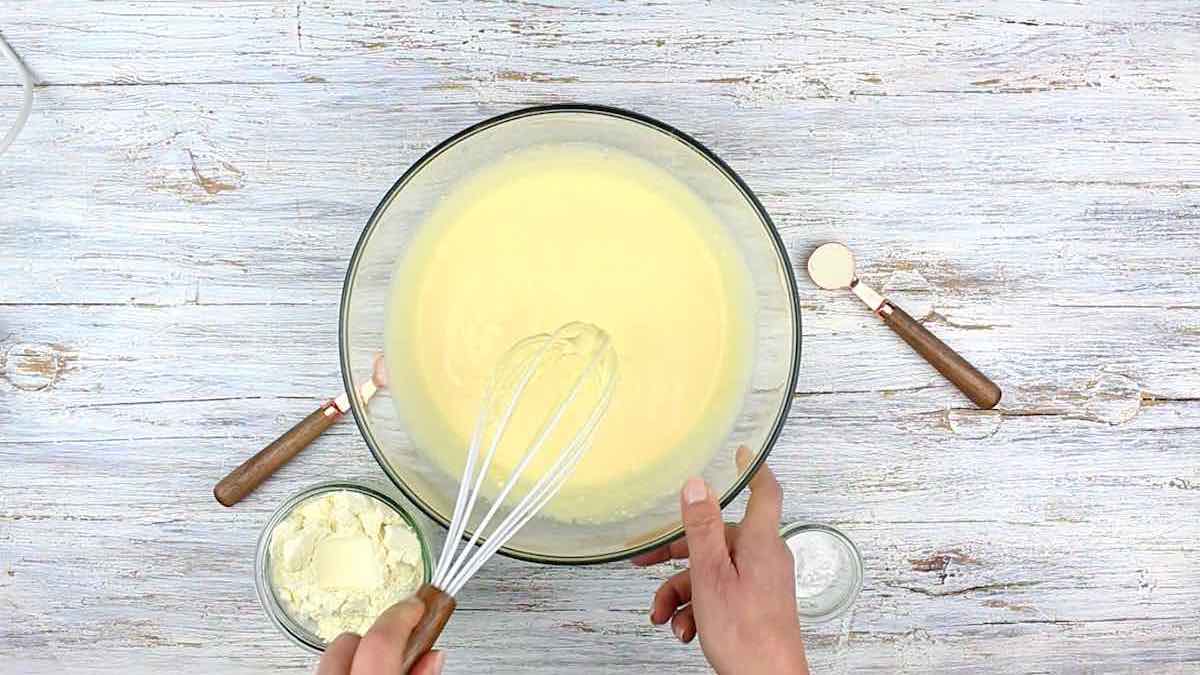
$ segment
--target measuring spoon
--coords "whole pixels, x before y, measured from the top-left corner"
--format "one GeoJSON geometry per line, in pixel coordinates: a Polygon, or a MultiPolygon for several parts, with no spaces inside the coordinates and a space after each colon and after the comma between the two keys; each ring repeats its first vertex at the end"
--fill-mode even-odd
{"type": "Polygon", "coordinates": [[[810,255],[807,265],[810,277],[817,286],[829,290],[848,288],[882,320],[918,353],[980,408],[991,409],[999,402],[1002,392],[998,386],[916,320],[883,296],[859,280],[855,273],[855,261],[852,253],[844,244],[833,242],[820,246],[810,255]]]}

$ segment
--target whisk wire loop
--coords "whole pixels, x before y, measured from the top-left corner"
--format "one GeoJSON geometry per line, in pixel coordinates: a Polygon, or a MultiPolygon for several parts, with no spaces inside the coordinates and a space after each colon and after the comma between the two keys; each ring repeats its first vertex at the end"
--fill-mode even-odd
{"type": "MultiPolygon", "coordinates": [[[[432,584],[442,587],[442,581],[449,573],[448,567],[453,563],[461,538],[474,507],[476,499],[489,468],[500,438],[494,438],[471,490],[464,489],[472,483],[478,449],[490,418],[489,414],[499,383],[501,373],[499,369],[488,386],[481,403],[479,415],[468,447],[466,460],[453,514],[436,571],[432,578],[432,584]]],[[[559,328],[524,367],[514,395],[510,400],[499,428],[500,433],[507,429],[507,423],[514,412],[520,396],[530,381],[550,347],[553,339],[563,328],[559,328]]],[[[534,337],[516,344],[503,359],[502,363],[516,353],[534,337]]]]}
{"type": "Polygon", "coordinates": [[[468,449],[453,517],[432,583],[453,597],[481,566],[544,507],[556,495],[590,446],[591,438],[611,400],[615,377],[616,359],[607,333],[587,324],[569,323],[548,335],[534,336],[519,343],[506,354],[487,389],[468,449]],[[545,362],[551,349],[570,342],[572,338],[563,336],[571,331],[594,337],[593,347],[585,365],[568,390],[547,416],[482,519],[464,545],[462,539],[481,492],[485,478],[524,393],[545,362]],[[589,378],[595,377],[598,371],[600,385],[599,396],[583,423],[563,448],[557,450],[558,456],[522,498],[505,516],[489,535],[483,535],[533,459],[544,447],[580,394],[589,378]],[[519,367],[512,395],[493,428],[493,407],[508,374],[505,367],[540,340],[537,351],[519,367]],[[480,451],[489,430],[491,434],[486,453],[480,451]]]}

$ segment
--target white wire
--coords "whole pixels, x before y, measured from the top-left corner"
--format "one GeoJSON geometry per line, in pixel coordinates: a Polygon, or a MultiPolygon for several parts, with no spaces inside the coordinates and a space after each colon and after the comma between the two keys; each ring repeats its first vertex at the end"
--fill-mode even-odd
{"type": "MultiPolygon", "coordinates": [[[[584,425],[564,450],[555,463],[536,483],[529,493],[513,508],[496,529],[472,555],[466,552],[454,565],[443,589],[451,595],[455,595],[484,563],[555,496],[582,457],[590,442],[590,437],[608,406],[613,388],[613,378],[610,377],[603,390],[601,399],[584,425]]],[[[585,380],[608,354],[609,341],[606,335],[599,348],[549,422],[532,450],[536,451],[560,419],[565,409],[577,396],[585,380]]],[[[520,465],[513,471],[505,488],[495,501],[484,522],[477,528],[467,547],[474,545],[485,525],[495,513],[517,480],[532,454],[528,451],[520,465]]]]}
{"type": "MultiPolygon", "coordinates": [[[[519,481],[521,475],[532,459],[540,450],[570,405],[578,395],[583,383],[599,361],[607,345],[607,337],[599,349],[578,377],[566,396],[559,403],[545,423],[533,443],[528,447],[501,490],[494,499],[491,507],[476,527],[465,548],[469,552],[479,540],[482,533],[503,504],[505,499],[519,481]]],[[[469,565],[470,555],[466,553],[451,566],[449,573],[449,584],[453,585],[460,575],[460,570],[469,565]]],[[[513,517],[529,498],[529,494],[525,497],[500,525],[498,532],[513,517]]],[[[510,410],[515,407],[522,392],[518,392],[513,396],[510,406],[510,410]]],[[[547,472],[535,487],[534,491],[550,476],[547,472]]],[[[557,339],[557,331],[547,347],[557,339]]],[[[556,464],[560,463],[567,453],[565,451],[556,464]]],[[[507,416],[504,421],[505,428],[509,420],[507,416]]],[[[473,504],[478,495],[472,495],[473,504]]],[[[491,540],[497,538],[493,535],[486,539],[491,540]]],[[[502,436],[506,428],[499,430],[502,436]]]]}
{"type": "MultiPolygon", "coordinates": [[[[454,561],[463,532],[475,506],[480,489],[500,441],[503,437],[520,397],[549,348],[558,335],[557,330],[536,353],[526,366],[507,408],[497,427],[485,459],[475,479],[468,499],[466,488],[471,482],[475,455],[492,406],[492,400],[503,373],[497,372],[484,399],[471,442],[468,448],[468,457],[456,504],[455,511],[435,576],[431,584],[444,589],[444,578],[452,574],[455,567],[454,561]]],[[[524,344],[518,344],[506,356],[516,350],[522,348],[524,344]]]]}
{"type": "Polygon", "coordinates": [[[23,128],[32,109],[33,91],[34,83],[32,74],[20,58],[7,42],[0,34],[0,49],[17,70],[22,80],[23,86],[23,102],[12,127],[0,142],[0,156],[4,153],[15,140],[23,128]]]}
{"type": "MultiPolygon", "coordinates": [[[[466,503],[467,494],[465,490],[459,489],[457,496],[454,510],[437,568],[432,578],[432,583],[438,586],[454,553],[461,535],[461,515],[466,503]]],[[[475,458],[482,432],[487,418],[487,414],[480,414],[468,446],[467,457],[460,485],[468,485],[472,478],[475,458]]],[[[481,402],[481,410],[490,410],[493,395],[495,387],[495,382],[490,382],[481,402]]]]}
{"type": "MultiPolygon", "coordinates": [[[[497,371],[481,404],[481,408],[468,450],[468,456],[453,516],[436,573],[432,579],[432,584],[438,587],[444,587],[443,580],[450,573],[466,525],[472,514],[481,483],[487,473],[499,440],[495,436],[476,478],[473,472],[476,456],[479,452],[479,445],[489,420],[494,396],[503,374],[497,371]],[[470,491],[465,488],[475,482],[470,491]]],[[[518,395],[532,377],[533,371],[548,346],[549,341],[524,368],[517,390],[518,395]]],[[[502,435],[516,402],[515,395],[497,431],[502,435]]]]}
{"type": "Polygon", "coordinates": [[[555,466],[513,510],[460,573],[450,584],[447,592],[454,596],[490,557],[527,523],[557,494],[585,453],[600,419],[606,411],[613,389],[609,387],[582,431],[559,459],[555,466]],[[527,506],[527,502],[532,502],[532,506],[527,506]]]}

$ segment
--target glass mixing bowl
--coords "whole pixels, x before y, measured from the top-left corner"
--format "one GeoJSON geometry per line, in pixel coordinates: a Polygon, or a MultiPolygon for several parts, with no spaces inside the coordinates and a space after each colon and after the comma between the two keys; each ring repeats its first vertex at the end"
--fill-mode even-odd
{"type": "MultiPolygon", "coordinates": [[[[736,496],[764,460],[784,424],[798,372],[801,334],[800,315],[791,266],[782,242],[766,211],[743,181],[715,155],[691,137],[654,119],[620,109],[590,105],[556,105],[523,109],[493,118],[464,130],[433,148],[402,175],[371,215],[351,258],[341,300],[339,337],[341,369],[356,421],[370,450],[388,477],[429,517],[447,526],[458,490],[459,476],[448,475],[424,454],[401,419],[386,387],[365,404],[359,386],[371,378],[373,359],[384,349],[386,316],[392,273],[414,234],[455,181],[515,151],[542,144],[588,143],[623,151],[661,167],[690,188],[712,210],[735,243],[751,277],[753,307],[743,314],[754,324],[750,374],[733,427],[701,473],[725,506],[736,496]],[[750,449],[754,458],[744,473],[737,470],[733,454],[740,445],[750,449]]],[[[642,510],[601,522],[562,522],[543,515],[532,519],[500,552],[529,562],[591,564],[626,558],[664,544],[682,534],[677,491],[668,491],[642,510]]],[[[637,251],[638,242],[630,241],[628,250],[637,251]]]]}

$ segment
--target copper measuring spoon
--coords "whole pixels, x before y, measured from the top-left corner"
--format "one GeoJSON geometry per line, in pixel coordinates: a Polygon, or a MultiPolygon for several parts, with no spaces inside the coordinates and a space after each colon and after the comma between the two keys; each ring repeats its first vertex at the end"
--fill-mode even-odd
{"type": "MultiPolygon", "coordinates": [[[[327,401],[286,432],[236,468],[216,484],[213,493],[217,501],[228,508],[244,498],[277,470],[293,458],[351,409],[348,393],[344,392],[338,396],[327,401]]],[[[369,402],[378,390],[386,386],[387,377],[382,355],[375,356],[371,378],[359,384],[359,394],[364,403],[369,402]]]]}
{"type": "Polygon", "coordinates": [[[844,244],[834,242],[821,245],[810,255],[807,265],[809,275],[817,286],[829,290],[848,288],[909,345],[981,409],[992,409],[999,401],[1003,393],[998,386],[916,320],[872,288],[861,282],[855,273],[855,261],[852,253],[844,244]]]}

